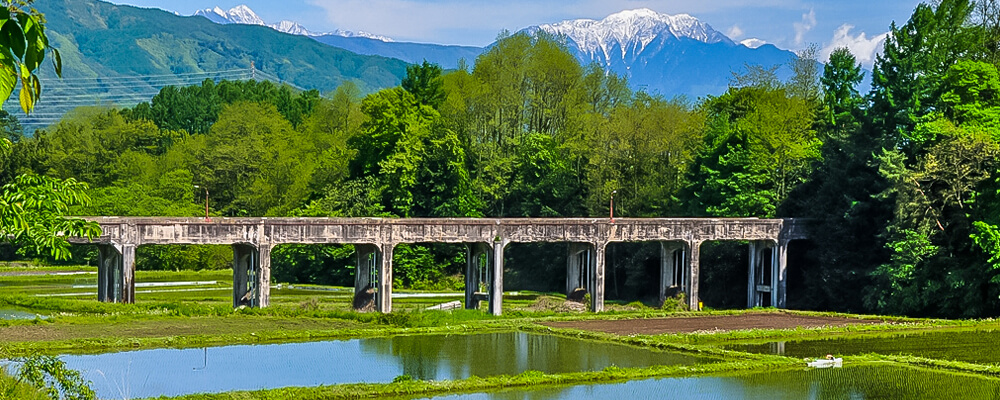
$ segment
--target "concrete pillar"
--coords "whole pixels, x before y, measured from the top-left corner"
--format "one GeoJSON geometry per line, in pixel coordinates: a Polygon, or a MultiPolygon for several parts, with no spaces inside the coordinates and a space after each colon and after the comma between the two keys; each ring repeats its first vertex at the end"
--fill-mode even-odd
{"type": "Polygon", "coordinates": [[[781,269],[783,248],[787,248],[787,243],[783,246],[778,246],[774,241],[763,240],[750,242],[748,286],[748,308],[765,306],[765,299],[770,300],[769,306],[780,307],[783,278],[781,278],[781,269]],[[769,252],[769,257],[765,257],[765,252],[769,252]]]}
{"type": "Polygon", "coordinates": [[[491,249],[488,243],[472,243],[467,245],[467,265],[465,273],[465,309],[478,309],[479,302],[483,296],[480,292],[480,288],[482,283],[490,284],[489,276],[491,275],[489,270],[493,263],[491,259],[491,249]],[[485,255],[486,260],[485,271],[483,269],[482,260],[485,255]]]}
{"type": "Polygon", "coordinates": [[[135,301],[135,283],[134,279],[135,273],[135,252],[136,246],[131,244],[126,244],[122,246],[121,270],[121,302],[127,304],[133,304],[135,301]]]}
{"type": "Polygon", "coordinates": [[[586,288],[590,285],[584,277],[589,277],[589,270],[588,266],[591,257],[589,244],[581,243],[568,243],[567,262],[566,294],[568,295],[578,288],[586,288]]]}
{"type": "Polygon", "coordinates": [[[697,240],[690,240],[688,243],[689,252],[688,275],[688,290],[687,292],[689,304],[689,308],[692,310],[699,310],[699,285],[700,263],[700,246],[702,242],[697,240]]]}
{"type": "Polygon", "coordinates": [[[775,250],[777,252],[773,256],[775,263],[775,273],[776,277],[772,281],[773,291],[774,297],[772,303],[776,308],[786,308],[787,280],[787,259],[789,240],[781,240],[775,250]]]}
{"type": "Polygon", "coordinates": [[[357,260],[355,278],[355,294],[359,293],[367,289],[370,285],[374,286],[377,282],[373,282],[373,273],[376,268],[376,264],[378,260],[378,254],[379,250],[377,246],[369,244],[360,244],[354,246],[357,260]]]}
{"type": "Polygon", "coordinates": [[[392,311],[392,270],[393,254],[395,243],[386,243],[381,246],[382,250],[378,271],[378,277],[376,299],[376,308],[379,312],[388,313],[392,311]]]}
{"type": "Polygon", "coordinates": [[[490,279],[489,290],[488,311],[493,315],[501,315],[502,311],[503,276],[504,256],[504,249],[509,242],[503,240],[494,241],[493,248],[492,266],[489,269],[489,281],[490,279]]]}
{"type": "Polygon", "coordinates": [[[605,258],[606,243],[594,243],[594,250],[592,283],[588,291],[591,295],[592,302],[591,306],[592,312],[600,312],[604,310],[605,284],[605,258]]]}
{"type": "Polygon", "coordinates": [[[748,299],[747,308],[752,308],[758,306],[757,295],[757,283],[756,272],[758,268],[760,252],[758,248],[758,241],[750,241],[748,248],[749,248],[748,259],[748,299]]]}
{"type": "Polygon", "coordinates": [[[256,280],[255,285],[256,289],[256,296],[254,302],[255,307],[263,308],[269,306],[270,299],[271,265],[271,255],[272,245],[259,245],[258,254],[258,262],[256,266],[256,280]]]}
{"type": "Polygon", "coordinates": [[[250,244],[232,244],[234,257],[233,266],[233,307],[247,306],[252,307],[258,296],[254,292],[256,282],[256,268],[258,263],[259,253],[256,247],[250,244]]]}
{"type": "Polygon", "coordinates": [[[121,302],[121,281],[122,259],[121,254],[117,248],[113,245],[98,245],[98,289],[97,296],[99,301],[106,302],[121,302]]]}

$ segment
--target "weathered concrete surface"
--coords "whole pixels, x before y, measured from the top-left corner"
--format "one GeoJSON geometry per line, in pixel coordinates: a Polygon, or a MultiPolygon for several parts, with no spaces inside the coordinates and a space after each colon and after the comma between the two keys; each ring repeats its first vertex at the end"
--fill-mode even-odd
{"type": "MultiPolygon", "coordinates": [[[[134,247],[149,244],[225,244],[234,246],[234,305],[265,307],[269,302],[270,270],[270,250],[278,244],[356,244],[378,261],[358,268],[360,273],[371,273],[372,266],[376,269],[375,280],[359,279],[355,285],[371,284],[375,287],[377,308],[380,312],[391,312],[392,252],[399,243],[458,243],[477,244],[475,254],[488,254],[487,278],[489,311],[498,315],[501,311],[503,280],[503,254],[508,243],[565,242],[585,245],[590,261],[568,265],[568,274],[575,282],[586,282],[594,311],[604,310],[605,248],[610,242],[669,242],[683,249],[671,263],[663,262],[663,268],[684,261],[683,278],[663,270],[661,286],[682,282],[692,309],[698,306],[699,249],[702,242],[721,240],[745,240],[775,245],[772,298],[775,306],[784,307],[787,248],[788,241],[805,238],[804,223],[793,219],[765,219],[661,218],[643,219],[621,218],[613,221],[601,218],[521,218],[517,219],[459,218],[420,219],[342,218],[216,218],[210,221],[198,218],[124,217],[97,217],[89,219],[99,222],[104,233],[93,242],[103,245],[99,282],[105,285],[99,292],[100,300],[133,302],[134,247]]],[[[85,238],[70,238],[72,242],[87,243],[85,238]]],[[[578,255],[580,246],[570,246],[578,255]]],[[[751,295],[747,302],[753,305],[755,297],[751,295]]],[[[467,294],[467,303],[473,296],[467,294]]]]}

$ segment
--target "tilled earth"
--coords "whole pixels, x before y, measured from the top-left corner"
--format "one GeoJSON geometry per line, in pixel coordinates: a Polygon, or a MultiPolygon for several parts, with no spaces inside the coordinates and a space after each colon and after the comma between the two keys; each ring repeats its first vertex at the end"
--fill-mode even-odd
{"type": "Polygon", "coordinates": [[[647,319],[619,320],[602,320],[555,322],[546,322],[541,324],[555,328],[568,328],[603,332],[622,335],[706,332],[719,332],[735,330],[760,329],[784,329],[800,327],[831,327],[861,324],[880,324],[888,321],[837,317],[810,316],[782,313],[750,313],[738,315],[647,319]]]}

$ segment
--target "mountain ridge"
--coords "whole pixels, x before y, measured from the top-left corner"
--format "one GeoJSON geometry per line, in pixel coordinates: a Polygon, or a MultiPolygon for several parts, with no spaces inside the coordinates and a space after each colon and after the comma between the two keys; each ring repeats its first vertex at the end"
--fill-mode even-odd
{"type": "Polygon", "coordinates": [[[331,32],[312,32],[297,22],[289,20],[282,20],[273,24],[268,24],[248,6],[244,4],[240,4],[227,11],[217,6],[207,9],[196,10],[192,15],[204,17],[217,24],[238,24],[266,26],[278,31],[295,35],[310,36],[320,36],[333,35],[345,37],[361,37],[389,42],[394,40],[386,36],[373,34],[362,31],[356,32],[338,29],[331,32]]]}

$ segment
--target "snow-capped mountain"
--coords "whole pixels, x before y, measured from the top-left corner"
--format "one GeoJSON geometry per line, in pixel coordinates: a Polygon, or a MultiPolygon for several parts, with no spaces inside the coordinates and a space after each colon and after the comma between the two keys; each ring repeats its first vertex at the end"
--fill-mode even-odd
{"type": "Polygon", "coordinates": [[[526,28],[529,32],[533,33],[539,30],[558,35],[564,35],[575,44],[580,51],[593,59],[610,60],[640,54],[651,44],[658,40],[687,38],[706,43],[733,43],[731,39],[696,18],[686,14],[671,15],[658,13],[649,9],[627,10],[610,15],[602,20],[582,19],[564,21],[553,24],[547,24],[526,28]]]}
{"type": "Polygon", "coordinates": [[[373,34],[361,31],[355,32],[342,30],[338,29],[332,32],[312,32],[296,22],[287,20],[283,20],[273,24],[268,24],[253,11],[250,7],[241,4],[228,10],[224,10],[217,6],[213,8],[200,10],[196,11],[193,15],[198,16],[202,16],[216,23],[223,24],[243,24],[267,26],[278,31],[298,35],[310,36],[333,35],[348,37],[361,37],[388,42],[393,41],[389,37],[373,34]]]}
{"type": "MultiPolygon", "coordinates": [[[[786,65],[795,53],[782,50],[761,41],[746,41],[738,43],[689,14],[668,15],[643,8],[618,12],[601,20],[579,19],[528,27],[520,31],[531,35],[541,31],[564,37],[568,48],[583,64],[596,63],[611,71],[626,77],[633,86],[668,96],[683,94],[696,97],[708,94],[721,94],[727,87],[732,74],[743,72],[747,63],[765,66],[786,65]]],[[[788,76],[789,68],[778,69],[779,77],[788,76]]]]}

